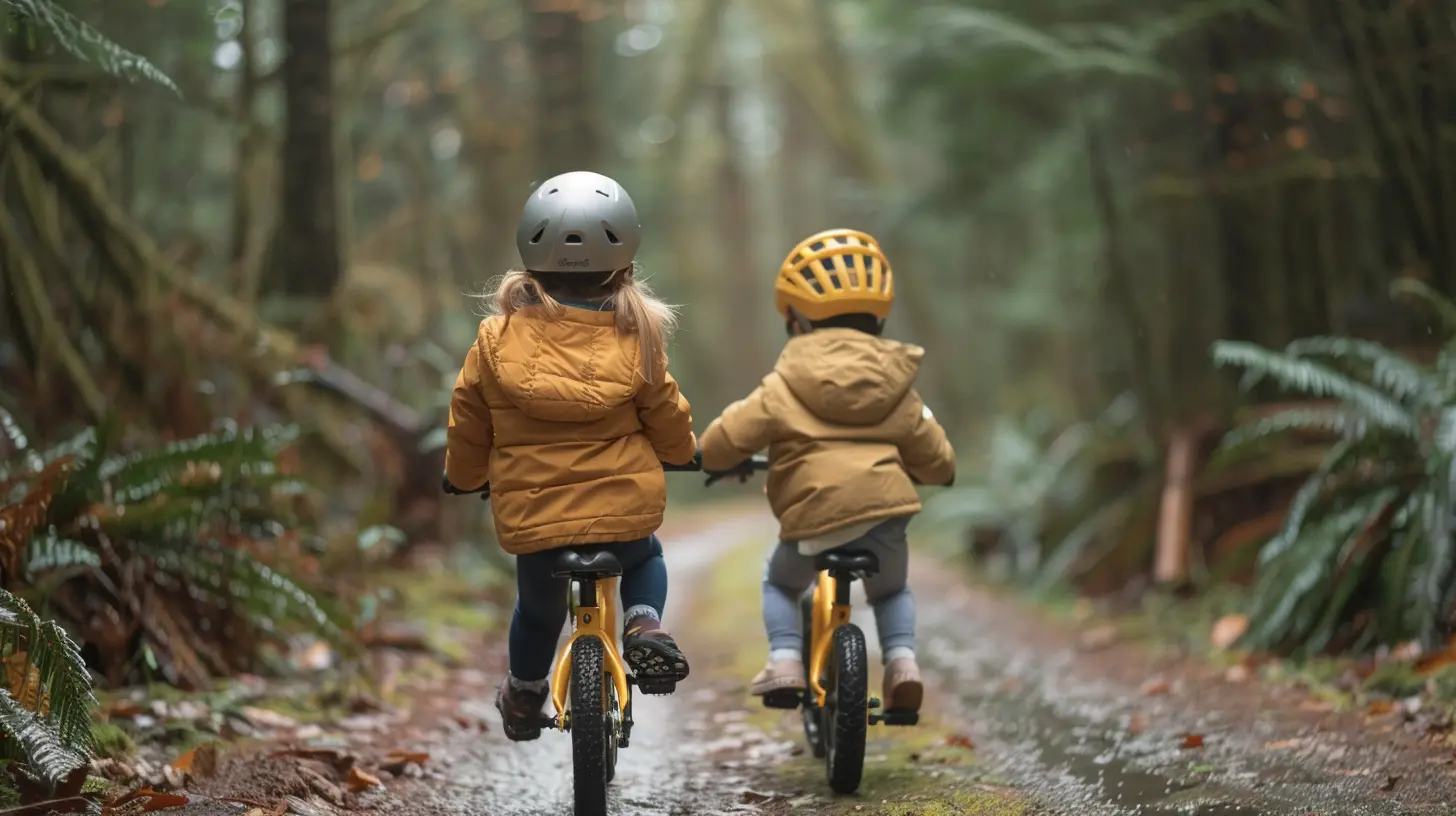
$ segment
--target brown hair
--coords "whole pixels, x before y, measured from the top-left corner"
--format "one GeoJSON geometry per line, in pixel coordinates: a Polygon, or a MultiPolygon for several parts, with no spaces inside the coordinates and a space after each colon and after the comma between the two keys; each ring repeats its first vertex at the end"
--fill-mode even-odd
{"type": "Polygon", "coordinates": [[[666,344],[677,325],[677,308],[657,298],[647,283],[637,278],[636,264],[610,273],[535,273],[520,269],[513,269],[497,280],[493,289],[482,295],[491,313],[509,318],[523,307],[537,305],[542,307],[547,319],[555,320],[563,316],[565,308],[552,295],[596,299],[607,289],[606,301],[615,313],[615,327],[620,334],[637,334],[640,348],[640,373],[646,382],[653,382],[654,372],[667,368],[666,344]]]}

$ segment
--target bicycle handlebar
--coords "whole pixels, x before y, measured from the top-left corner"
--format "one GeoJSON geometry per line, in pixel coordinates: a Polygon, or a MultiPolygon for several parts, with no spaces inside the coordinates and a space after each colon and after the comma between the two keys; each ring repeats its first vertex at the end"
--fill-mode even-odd
{"type": "MultiPolygon", "coordinates": [[[[762,456],[753,456],[727,471],[704,471],[702,464],[702,454],[699,449],[689,462],[681,464],[660,463],[665,472],[705,472],[709,474],[706,484],[710,485],[721,479],[736,476],[740,482],[746,481],[755,471],[767,470],[769,466],[769,458],[762,456]]],[[[480,494],[483,500],[489,500],[489,482],[474,490],[463,490],[455,486],[442,473],[442,490],[448,495],[463,495],[480,494]]]]}

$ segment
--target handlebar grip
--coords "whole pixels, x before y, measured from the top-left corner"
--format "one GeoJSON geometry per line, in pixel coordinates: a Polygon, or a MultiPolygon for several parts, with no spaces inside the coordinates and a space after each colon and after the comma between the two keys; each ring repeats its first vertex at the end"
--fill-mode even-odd
{"type": "Polygon", "coordinates": [[[481,487],[474,490],[464,490],[457,487],[450,482],[447,476],[442,475],[442,491],[447,494],[452,495],[464,495],[481,494],[485,497],[489,497],[489,482],[484,483],[481,487]]]}
{"type": "Polygon", "coordinates": [[[702,454],[700,450],[695,452],[694,456],[688,463],[680,464],[674,464],[663,462],[660,463],[665,472],[700,472],[702,469],[702,454]]]}

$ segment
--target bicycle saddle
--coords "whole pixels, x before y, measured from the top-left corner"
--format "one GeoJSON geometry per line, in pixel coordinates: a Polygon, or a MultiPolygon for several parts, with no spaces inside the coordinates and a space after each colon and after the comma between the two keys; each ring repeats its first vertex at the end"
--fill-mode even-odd
{"type": "Polygon", "coordinates": [[[867,551],[827,551],[816,556],[815,565],[817,570],[856,572],[870,574],[877,573],[879,568],[879,560],[875,553],[867,551]]]}
{"type": "Polygon", "coordinates": [[[622,568],[615,556],[607,552],[596,552],[584,553],[574,550],[565,550],[555,561],[553,575],[557,577],[575,577],[593,579],[621,576],[622,568]]]}

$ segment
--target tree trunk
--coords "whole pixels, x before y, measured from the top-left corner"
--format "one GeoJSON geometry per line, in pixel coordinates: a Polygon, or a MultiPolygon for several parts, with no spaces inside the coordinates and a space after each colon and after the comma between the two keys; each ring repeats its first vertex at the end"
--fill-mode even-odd
{"type": "Polygon", "coordinates": [[[759,321],[754,317],[761,314],[764,307],[762,274],[754,260],[749,185],[740,142],[735,132],[733,114],[736,92],[731,84],[723,82],[712,89],[712,105],[719,146],[716,180],[719,220],[717,233],[720,237],[725,278],[730,288],[724,300],[738,317],[730,322],[730,345],[734,349],[735,371],[746,380],[733,383],[732,393],[745,393],[753,387],[759,375],[771,362],[766,355],[759,321]]]}
{"type": "Polygon", "coordinates": [[[339,235],[338,195],[336,185],[331,37],[331,0],[290,0],[285,5],[283,29],[288,53],[282,70],[286,119],[283,149],[280,218],[267,275],[270,292],[309,298],[328,299],[341,278],[342,263],[339,235]]]}
{"type": "Polygon", "coordinates": [[[522,0],[527,34],[527,49],[531,56],[536,87],[535,126],[535,165],[538,181],[565,172],[581,169],[596,169],[603,157],[602,142],[589,81],[589,58],[586,26],[572,3],[554,2],[550,0],[522,0]]]}

